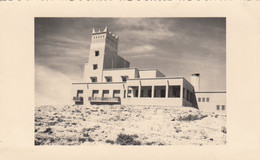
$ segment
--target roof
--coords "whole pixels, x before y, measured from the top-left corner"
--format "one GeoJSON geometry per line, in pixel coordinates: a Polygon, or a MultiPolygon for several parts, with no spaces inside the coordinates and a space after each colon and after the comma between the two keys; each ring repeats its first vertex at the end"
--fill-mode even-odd
{"type": "Polygon", "coordinates": [[[195,93],[226,93],[226,91],[195,91],[195,93]]]}

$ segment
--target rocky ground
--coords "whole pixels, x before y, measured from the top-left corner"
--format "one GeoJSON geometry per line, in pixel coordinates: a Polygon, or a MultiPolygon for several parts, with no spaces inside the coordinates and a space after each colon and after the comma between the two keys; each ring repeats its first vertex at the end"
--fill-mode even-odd
{"type": "Polygon", "coordinates": [[[149,106],[128,106],[116,105],[114,106],[98,105],[89,107],[77,106],[37,106],[35,110],[35,145],[88,145],[92,144],[115,145],[178,145],[182,144],[199,145],[217,145],[226,143],[226,116],[213,113],[204,113],[196,109],[188,107],[171,107],[149,106]]]}

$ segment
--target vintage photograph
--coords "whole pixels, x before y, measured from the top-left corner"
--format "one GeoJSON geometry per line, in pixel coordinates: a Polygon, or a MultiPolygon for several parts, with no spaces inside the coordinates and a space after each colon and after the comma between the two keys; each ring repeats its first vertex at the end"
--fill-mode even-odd
{"type": "Polygon", "coordinates": [[[156,146],[163,145],[223,145],[227,143],[227,133],[226,122],[228,105],[226,106],[226,17],[166,18],[60,18],[35,17],[34,21],[35,33],[35,108],[34,119],[35,145],[138,145],[145,146],[152,145],[156,146]]]}

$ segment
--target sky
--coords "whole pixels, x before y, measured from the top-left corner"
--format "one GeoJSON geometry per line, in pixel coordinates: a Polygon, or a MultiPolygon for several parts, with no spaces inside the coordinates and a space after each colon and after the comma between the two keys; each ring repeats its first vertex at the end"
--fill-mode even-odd
{"type": "Polygon", "coordinates": [[[35,101],[36,105],[49,104],[69,104],[71,99],[71,83],[74,82],[82,81],[84,65],[88,60],[92,29],[99,30],[103,30],[107,25],[109,31],[119,36],[119,41],[118,54],[130,62],[131,67],[136,67],[140,69],[151,68],[156,68],[168,77],[179,76],[184,76],[189,82],[192,73],[200,73],[200,87],[201,91],[221,91],[226,90],[226,18],[35,18],[35,101]]]}

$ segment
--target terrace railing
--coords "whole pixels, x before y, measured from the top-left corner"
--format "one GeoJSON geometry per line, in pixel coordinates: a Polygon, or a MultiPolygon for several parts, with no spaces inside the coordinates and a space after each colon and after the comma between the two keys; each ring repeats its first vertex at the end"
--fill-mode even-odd
{"type": "Polygon", "coordinates": [[[73,101],[78,102],[82,102],[83,101],[83,97],[73,97],[73,101]]]}
{"type": "Polygon", "coordinates": [[[89,97],[88,100],[93,103],[94,102],[99,103],[97,102],[104,103],[120,103],[120,97],[89,97]]]}

